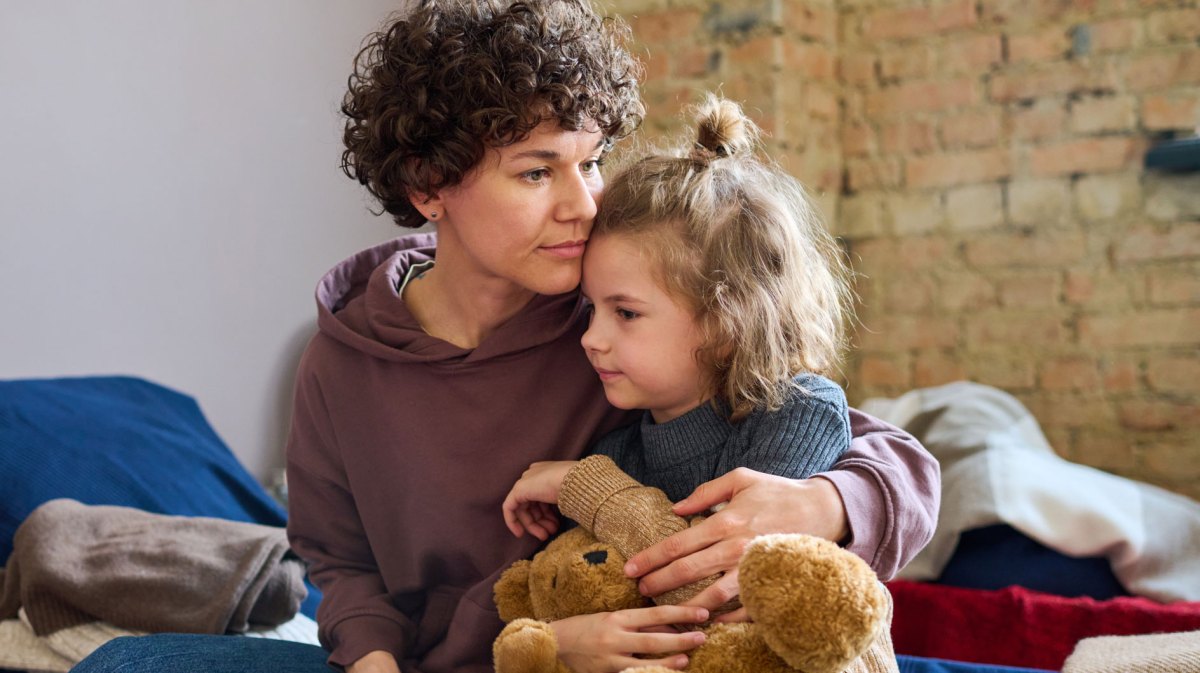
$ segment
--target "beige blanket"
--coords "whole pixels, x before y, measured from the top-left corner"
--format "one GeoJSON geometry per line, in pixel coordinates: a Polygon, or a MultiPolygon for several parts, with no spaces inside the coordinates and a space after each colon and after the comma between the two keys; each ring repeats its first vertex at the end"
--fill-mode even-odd
{"type": "Polygon", "coordinates": [[[56,500],[43,504],[22,523],[14,538],[14,550],[0,576],[0,620],[22,617],[36,636],[45,638],[61,630],[99,621],[123,629],[148,632],[243,633],[253,624],[276,626],[293,618],[306,594],[303,564],[290,553],[284,529],[208,518],[162,516],[124,507],[89,506],[70,500],[56,500]]]}

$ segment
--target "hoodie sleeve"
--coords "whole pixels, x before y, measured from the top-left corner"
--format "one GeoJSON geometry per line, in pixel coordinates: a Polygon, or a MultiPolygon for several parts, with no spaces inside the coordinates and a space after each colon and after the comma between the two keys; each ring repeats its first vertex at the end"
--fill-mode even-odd
{"type": "Polygon", "coordinates": [[[848,449],[830,470],[819,475],[835,484],[844,502],[849,522],[850,540],[847,548],[868,562],[883,581],[889,580],[915,556],[931,539],[936,525],[940,502],[940,470],[936,459],[910,434],[851,407],[850,414],[852,440],[848,449]]]}
{"type": "Polygon", "coordinates": [[[286,450],[289,499],[288,535],[293,550],[308,563],[310,577],[323,593],[317,616],[321,644],[331,652],[328,662],[346,667],[373,650],[388,651],[401,661],[415,634],[415,624],[391,602],[371,549],[348,485],[319,384],[307,354],[300,365],[296,381],[293,417],[286,450]]]}

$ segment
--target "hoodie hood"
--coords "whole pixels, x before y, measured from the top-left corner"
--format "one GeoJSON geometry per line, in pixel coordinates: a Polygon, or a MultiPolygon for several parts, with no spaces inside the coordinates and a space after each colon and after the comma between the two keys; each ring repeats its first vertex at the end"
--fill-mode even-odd
{"type": "Polygon", "coordinates": [[[427,334],[399,296],[398,289],[410,267],[436,258],[436,233],[403,236],[362,251],[341,262],[324,275],[317,287],[318,328],[322,333],[349,347],[380,359],[396,362],[467,364],[519,352],[551,341],[561,336],[583,317],[584,303],[578,291],[553,296],[536,295],[528,305],[489,335],[475,349],[465,349],[427,334]]]}

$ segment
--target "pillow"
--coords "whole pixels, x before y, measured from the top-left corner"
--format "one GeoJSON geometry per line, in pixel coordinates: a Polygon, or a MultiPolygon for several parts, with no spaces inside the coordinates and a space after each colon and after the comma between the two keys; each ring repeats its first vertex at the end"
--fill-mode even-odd
{"type": "MultiPolygon", "coordinates": [[[[206,421],[194,398],[135,377],[85,377],[0,381],[0,555],[5,561],[11,552],[13,536],[20,523],[40,504],[56,498],[71,498],[86,504],[122,505],[160,514],[213,517],[276,526],[286,525],[286,512],[242,466],[206,421]]],[[[312,588],[304,612],[310,615],[319,597],[312,588]]]]}

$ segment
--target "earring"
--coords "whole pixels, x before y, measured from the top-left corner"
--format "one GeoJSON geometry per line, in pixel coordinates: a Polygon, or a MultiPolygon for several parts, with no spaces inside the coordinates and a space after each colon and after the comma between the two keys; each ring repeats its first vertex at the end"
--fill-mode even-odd
{"type": "Polygon", "coordinates": [[[436,220],[439,214],[435,211],[431,211],[429,217],[430,220],[436,220]]]}

